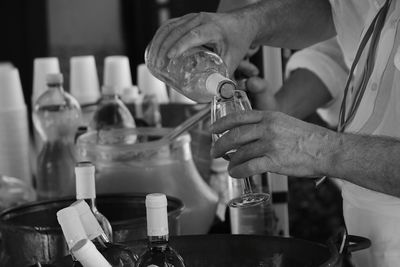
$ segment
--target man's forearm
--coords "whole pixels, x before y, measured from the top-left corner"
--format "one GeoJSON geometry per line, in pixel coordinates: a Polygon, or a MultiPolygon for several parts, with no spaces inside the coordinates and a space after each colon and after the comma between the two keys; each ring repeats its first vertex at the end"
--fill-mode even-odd
{"type": "Polygon", "coordinates": [[[336,133],[336,143],[327,145],[324,149],[329,150],[327,159],[322,167],[322,174],[343,179],[363,187],[376,191],[395,196],[400,198],[400,166],[399,162],[400,156],[400,140],[392,138],[377,136],[370,136],[351,134],[342,134],[336,133]]]}
{"type": "Polygon", "coordinates": [[[248,19],[253,20],[253,25],[256,25],[258,33],[254,41],[254,45],[265,45],[298,49],[303,48],[330,38],[336,35],[331,12],[329,1],[325,0],[262,0],[257,3],[242,9],[237,15],[244,16],[248,19]]]}
{"type": "Polygon", "coordinates": [[[311,114],[317,109],[329,102],[332,98],[331,94],[323,82],[319,78],[319,77],[312,72],[306,69],[298,69],[293,71],[289,77],[284,83],[282,87],[275,95],[276,100],[280,111],[282,112],[300,119],[304,119],[311,114]]]}

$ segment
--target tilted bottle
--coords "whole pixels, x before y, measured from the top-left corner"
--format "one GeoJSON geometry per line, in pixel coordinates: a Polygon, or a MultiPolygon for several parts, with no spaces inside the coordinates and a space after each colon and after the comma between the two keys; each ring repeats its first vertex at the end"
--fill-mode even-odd
{"type": "MultiPolygon", "coordinates": [[[[75,208],[67,207],[62,209],[57,212],[57,219],[60,225],[70,253],[72,255],[71,249],[81,240],[87,238],[87,236],[80,219],[78,213],[75,208]]],[[[77,259],[73,258],[67,257],[69,258],[64,258],[54,262],[54,266],[62,266],[81,267],[80,263],[75,260],[77,259]]]]}
{"type": "Polygon", "coordinates": [[[112,267],[111,265],[97,249],[93,243],[89,240],[87,239],[83,239],[79,241],[78,241],[76,245],[71,249],[71,252],[74,256],[80,263],[83,267],[112,267]]]}
{"type": "Polygon", "coordinates": [[[126,247],[122,245],[117,244],[110,242],[107,236],[102,229],[100,225],[91,211],[87,203],[82,200],[78,200],[71,205],[71,207],[75,208],[79,215],[82,224],[88,239],[92,241],[96,247],[112,266],[126,267],[130,267],[135,266],[138,256],[133,251],[126,247]]]}
{"type": "Polygon", "coordinates": [[[43,93],[36,101],[33,109],[33,120],[36,131],[38,132],[43,142],[42,148],[37,158],[37,174],[36,185],[39,198],[46,199],[69,195],[73,194],[74,188],[74,174],[75,158],[74,137],[81,120],[81,110],[78,102],[70,95],[63,90],[63,77],[61,73],[55,74],[48,74],[46,78],[47,80],[48,90],[43,93]]]}
{"type": "Polygon", "coordinates": [[[78,162],[75,168],[76,188],[76,200],[85,200],[97,220],[110,241],[112,242],[113,238],[112,228],[110,223],[106,217],[97,209],[96,202],[95,174],[95,166],[90,162],[78,162]]]}
{"type": "Polygon", "coordinates": [[[145,54],[145,61],[148,68],[153,75],[171,87],[187,97],[199,103],[206,103],[211,102],[213,96],[219,95],[225,98],[231,98],[236,86],[234,82],[228,78],[228,73],[227,68],[222,59],[215,53],[203,47],[197,47],[189,49],[179,56],[171,59],[167,58],[163,58],[164,63],[161,67],[154,64],[156,55],[152,55],[149,51],[151,44],[147,47],[145,54]]]}
{"type": "Polygon", "coordinates": [[[145,201],[146,205],[147,228],[148,242],[148,248],[139,258],[137,265],[139,267],[157,266],[180,267],[185,266],[183,259],[174,249],[170,247],[168,241],[169,235],[168,224],[167,199],[165,195],[156,193],[157,194],[148,194],[145,201]]]}

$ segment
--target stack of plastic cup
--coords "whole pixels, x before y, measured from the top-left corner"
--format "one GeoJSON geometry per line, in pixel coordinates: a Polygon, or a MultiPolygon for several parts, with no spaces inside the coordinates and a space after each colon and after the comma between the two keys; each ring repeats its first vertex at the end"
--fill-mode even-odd
{"type": "Polygon", "coordinates": [[[30,163],[30,145],[27,110],[24,98],[18,70],[15,68],[4,68],[0,70],[0,134],[0,174],[18,178],[23,180],[29,184],[32,183],[30,163]]]}
{"type": "Polygon", "coordinates": [[[99,82],[96,67],[95,60],[93,56],[90,55],[86,56],[78,56],[70,58],[70,92],[78,101],[81,106],[96,103],[100,97],[99,82]]]}
{"type": "Polygon", "coordinates": [[[0,71],[2,70],[13,69],[14,67],[12,63],[10,62],[0,62],[0,71]]]}
{"type": "Polygon", "coordinates": [[[131,71],[130,67],[129,60],[126,56],[109,56],[105,58],[104,66],[103,79],[103,83],[102,94],[121,94],[124,89],[133,86],[132,84],[131,71]]]}
{"type": "Polygon", "coordinates": [[[45,58],[35,58],[34,63],[33,87],[31,100],[32,102],[32,106],[34,106],[35,102],[40,95],[44,93],[47,89],[46,82],[46,75],[50,73],[60,73],[60,68],[58,58],[54,57],[47,57],[45,58]]]}
{"type": "Polygon", "coordinates": [[[166,85],[161,81],[152,75],[145,64],[140,64],[137,68],[137,76],[138,86],[141,91],[144,95],[154,95],[156,98],[158,103],[162,104],[169,103],[169,100],[167,92],[166,85]]]}

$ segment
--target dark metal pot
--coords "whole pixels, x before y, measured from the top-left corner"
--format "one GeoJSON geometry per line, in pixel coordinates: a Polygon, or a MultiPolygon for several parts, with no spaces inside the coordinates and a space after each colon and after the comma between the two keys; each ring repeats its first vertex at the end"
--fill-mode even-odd
{"type": "MultiPolygon", "coordinates": [[[[371,242],[365,238],[353,236],[348,236],[347,241],[345,243],[344,250],[340,253],[340,245],[330,241],[328,245],[292,238],[275,237],[251,235],[200,235],[198,236],[182,236],[172,237],[170,243],[181,255],[187,267],[211,267],[215,266],[222,267],[286,267],[328,267],[350,266],[344,264],[344,259],[350,252],[368,248],[371,242]]],[[[144,250],[146,246],[146,241],[142,241],[129,244],[136,250],[140,251],[144,250]]]]}
{"type": "MultiPolygon", "coordinates": [[[[47,201],[35,202],[6,210],[0,214],[0,230],[1,236],[0,259],[0,266],[27,266],[39,262],[51,262],[67,254],[67,246],[56,218],[56,212],[61,209],[71,204],[76,199],[68,198],[47,201]]],[[[112,195],[100,195],[97,199],[97,205],[99,209],[111,222],[113,229],[115,242],[131,242],[134,240],[146,238],[146,221],[145,194],[114,194],[112,195]]],[[[175,235],[179,234],[179,216],[183,209],[183,205],[181,201],[176,198],[168,197],[168,212],[169,228],[171,235],[175,235]]]]}

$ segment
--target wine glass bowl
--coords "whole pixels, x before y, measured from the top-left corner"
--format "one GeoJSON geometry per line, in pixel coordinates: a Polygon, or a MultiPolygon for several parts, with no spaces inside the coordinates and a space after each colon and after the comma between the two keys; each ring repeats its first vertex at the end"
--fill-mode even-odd
{"type": "MultiPolygon", "coordinates": [[[[231,98],[225,98],[218,96],[214,96],[211,106],[211,122],[213,123],[219,119],[231,113],[242,111],[251,110],[251,105],[249,101],[245,92],[240,90],[236,90],[231,98]]],[[[264,193],[254,193],[252,190],[252,186],[250,176],[243,179],[244,183],[242,195],[238,197],[231,200],[228,204],[231,207],[236,208],[240,208],[253,206],[261,204],[269,200],[271,195],[264,193]]],[[[222,157],[229,161],[231,156],[237,151],[235,150],[230,150],[222,157]]],[[[219,134],[213,134],[212,137],[213,143],[215,143],[217,139],[224,135],[226,132],[219,134]]]]}

